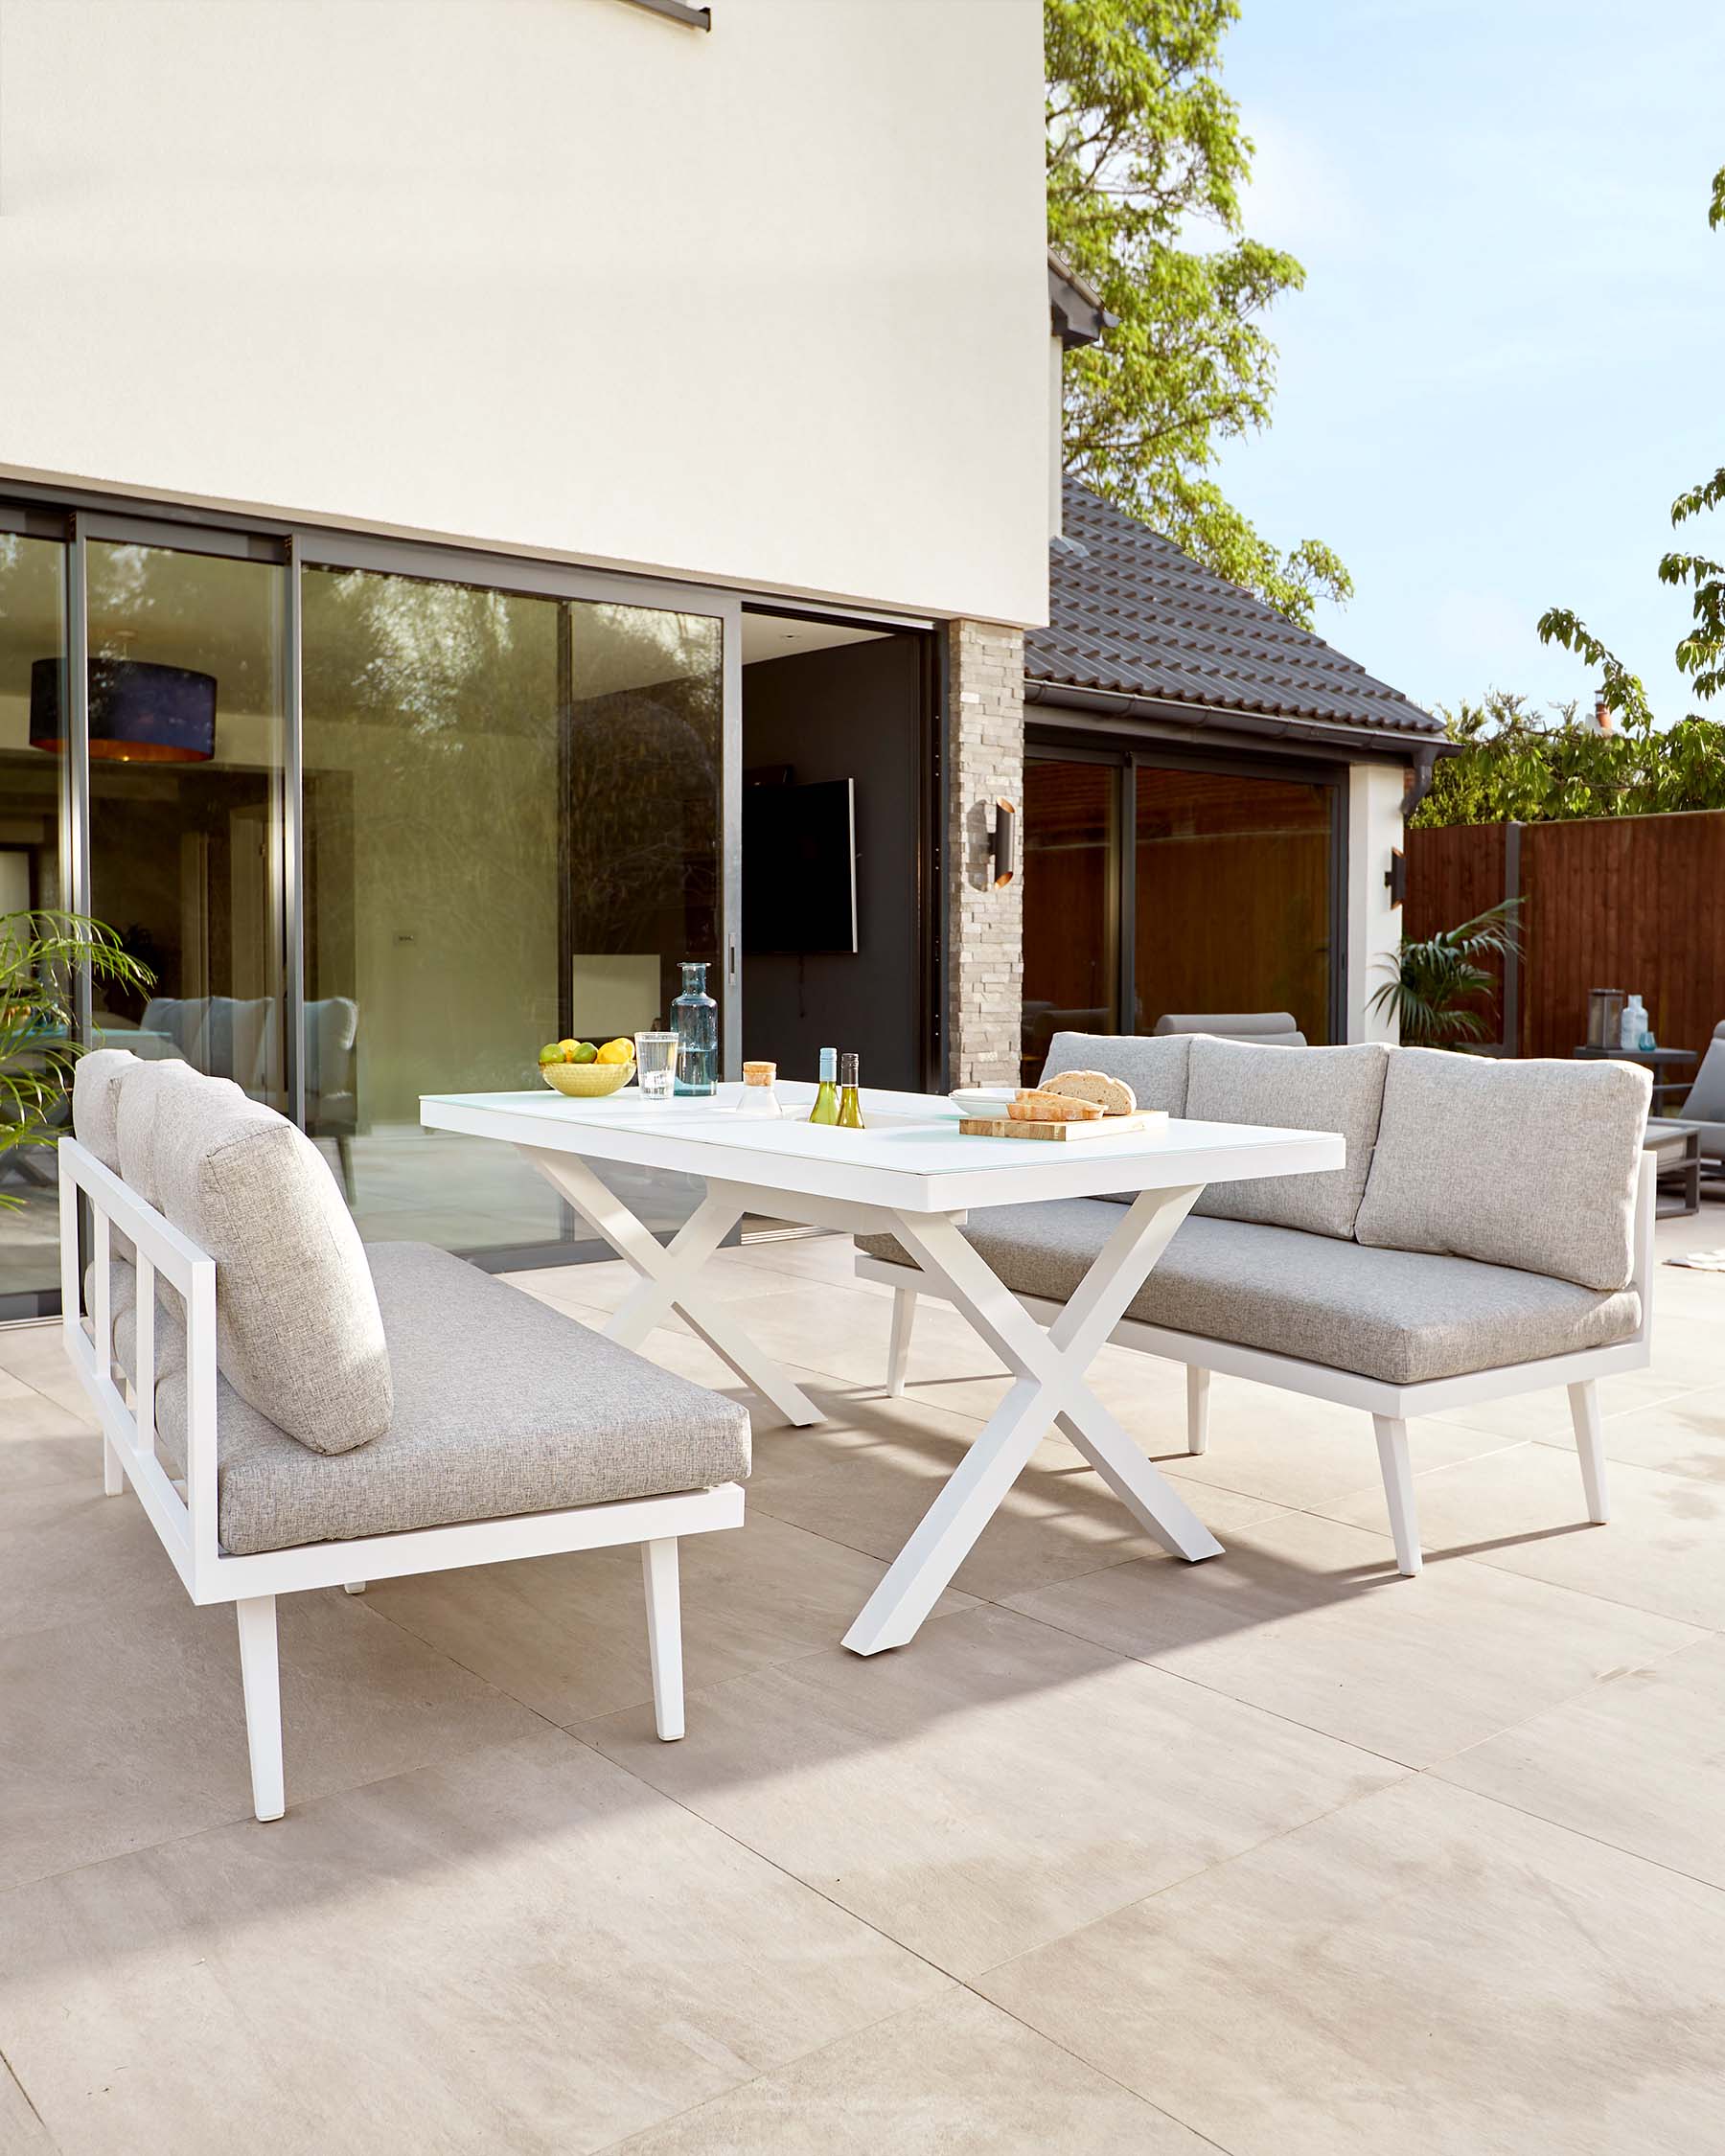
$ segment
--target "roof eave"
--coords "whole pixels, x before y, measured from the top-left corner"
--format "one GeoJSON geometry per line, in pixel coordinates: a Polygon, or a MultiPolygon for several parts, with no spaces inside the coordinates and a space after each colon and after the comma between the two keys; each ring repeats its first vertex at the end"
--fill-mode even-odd
{"type": "Polygon", "coordinates": [[[1392,727],[1368,718],[1345,722],[1245,711],[1236,707],[1198,703],[1129,692],[1081,687],[1047,677],[1027,676],[1024,684],[1025,703],[1170,722],[1194,731],[1203,729],[1392,755],[1410,764],[1426,765],[1438,755],[1454,752],[1455,746],[1443,735],[1392,727]]]}

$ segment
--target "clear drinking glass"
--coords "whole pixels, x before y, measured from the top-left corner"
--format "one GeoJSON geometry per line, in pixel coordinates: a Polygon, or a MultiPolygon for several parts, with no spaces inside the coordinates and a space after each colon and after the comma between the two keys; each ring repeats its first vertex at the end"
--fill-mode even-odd
{"type": "Polygon", "coordinates": [[[674,1031],[644,1031],[634,1035],[638,1087],[643,1096],[650,1100],[668,1101],[673,1093],[678,1035],[674,1031]]]}

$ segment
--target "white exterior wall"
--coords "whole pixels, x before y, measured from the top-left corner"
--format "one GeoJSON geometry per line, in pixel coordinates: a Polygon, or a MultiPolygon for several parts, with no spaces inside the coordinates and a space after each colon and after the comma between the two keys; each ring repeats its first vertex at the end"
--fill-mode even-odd
{"type": "Polygon", "coordinates": [[[1370,998],[1389,977],[1385,962],[1395,955],[1402,931],[1402,909],[1392,905],[1386,880],[1393,853],[1403,842],[1402,806],[1407,773],[1402,766],[1357,764],[1350,766],[1348,784],[1348,839],[1346,1040],[1350,1042],[1374,1041],[1397,1042],[1398,1034],[1392,1015],[1370,1007],[1370,998]]]}
{"type": "Polygon", "coordinates": [[[0,471],[1005,623],[1045,619],[1048,401],[1039,0],[716,0],[710,34],[606,0],[5,0],[0,40],[0,471]]]}

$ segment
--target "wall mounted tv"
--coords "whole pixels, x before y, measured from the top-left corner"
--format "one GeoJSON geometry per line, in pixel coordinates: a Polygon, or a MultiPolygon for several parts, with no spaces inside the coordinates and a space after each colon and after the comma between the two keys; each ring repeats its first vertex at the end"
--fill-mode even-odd
{"type": "Polygon", "coordinates": [[[743,942],[746,955],[855,953],[858,948],[855,856],[854,781],[848,778],[805,784],[746,785],[743,795],[743,942]]]}

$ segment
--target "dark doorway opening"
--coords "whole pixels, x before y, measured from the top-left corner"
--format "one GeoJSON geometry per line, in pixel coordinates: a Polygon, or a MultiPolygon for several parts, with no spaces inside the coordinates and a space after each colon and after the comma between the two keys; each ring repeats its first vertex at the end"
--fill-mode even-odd
{"type": "Polygon", "coordinates": [[[858,1050],[865,1085],[916,1091],[937,1083],[939,1052],[934,921],[936,759],[933,737],[934,638],[931,635],[748,610],[744,619],[742,727],[745,804],[742,867],[744,1044],[746,1056],[774,1061],[786,1078],[813,1078],[822,1045],[858,1050]],[[791,789],[772,815],[748,814],[750,787],[791,789]],[[807,860],[784,858],[801,832],[819,852],[807,860]],[[749,831],[777,849],[771,861],[750,858],[749,831]],[[795,904],[798,878],[808,880],[807,907],[795,904]],[[849,880],[838,855],[848,845],[854,854],[849,880]],[[854,893],[854,941],[849,931],[848,902],[854,893]]]}

